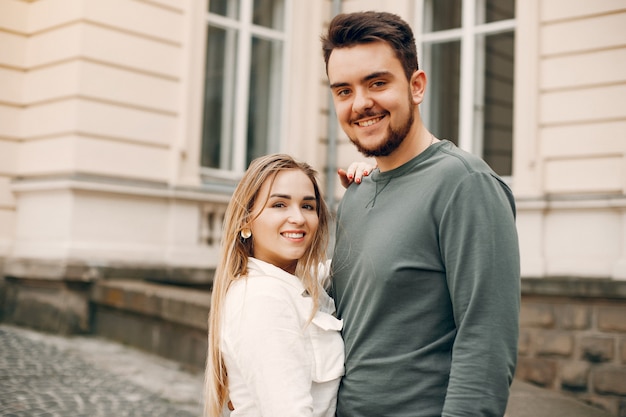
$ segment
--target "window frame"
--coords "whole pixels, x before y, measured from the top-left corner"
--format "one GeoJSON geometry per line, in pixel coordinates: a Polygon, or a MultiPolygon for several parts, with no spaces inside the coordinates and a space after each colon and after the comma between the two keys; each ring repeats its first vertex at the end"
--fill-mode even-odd
{"type": "MultiPolygon", "coordinates": [[[[480,47],[479,42],[484,46],[485,38],[478,35],[495,35],[501,33],[510,32],[517,33],[517,23],[516,18],[477,24],[476,10],[485,10],[484,0],[462,0],[461,15],[461,27],[433,32],[425,32],[424,22],[430,18],[426,4],[428,0],[416,0],[415,22],[418,53],[420,68],[424,69],[427,75],[432,73],[432,62],[426,45],[456,41],[460,42],[459,114],[459,130],[457,134],[458,146],[462,149],[482,157],[483,153],[483,136],[482,109],[479,113],[475,108],[483,108],[484,77],[476,75],[485,73],[478,68],[478,63],[484,63],[484,47],[480,47]]],[[[422,118],[426,123],[431,119],[429,102],[433,99],[427,95],[425,102],[421,109],[422,118]]],[[[510,182],[510,176],[503,177],[510,182]]],[[[515,15],[517,16],[517,1],[515,15]]],[[[513,127],[513,141],[515,128],[513,127]]]]}
{"type": "MultiPolygon", "coordinates": [[[[224,97],[225,109],[225,120],[233,119],[232,128],[227,125],[221,135],[222,147],[232,148],[230,169],[203,166],[202,162],[204,126],[201,118],[198,163],[202,182],[211,182],[211,180],[238,180],[247,168],[246,154],[247,150],[249,95],[253,38],[282,43],[282,55],[280,64],[280,93],[275,96],[268,97],[268,105],[278,109],[269,125],[277,133],[268,135],[267,153],[278,152],[285,136],[286,128],[285,117],[280,117],[286,109],[287,90],[289,83],[289,63],[291,23],[293,0],[283,0],[283,29],[274,29],[253,24],[253,12],[254,0],[240,0],[239,17],[233,18],[210,13],[208,7],[211,0],[207,0],[204,12],[205,41],[210,26],[225,30],[233,30],[237,33],[235,57],[228,61],[236,63],[235,68],[227,73],[234,76],[234,91],[232,96],[224,97]]],[[[206,96],[206,85],[202,83],[202,96],[206,96]]],[[[203,106],[201,110],[203,116],[206,110],[203,106]]],[[[203,68],[203,76],[206,76],[206,68],[203,68]]],[[[205,42],[205,49],[209,46],[205,42]]]]}

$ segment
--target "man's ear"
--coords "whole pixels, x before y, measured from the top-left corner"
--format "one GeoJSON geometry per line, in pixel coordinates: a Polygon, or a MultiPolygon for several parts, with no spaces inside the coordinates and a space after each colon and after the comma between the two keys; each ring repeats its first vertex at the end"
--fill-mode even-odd
{"type": "Polygon", "coordinates": [[[412,75],[410,81],[411,95],[413,102],[417,105],[421,104],[424,98],[426,88],[427,80],[426,73],[422,70],[416,70],[412,75]]]}

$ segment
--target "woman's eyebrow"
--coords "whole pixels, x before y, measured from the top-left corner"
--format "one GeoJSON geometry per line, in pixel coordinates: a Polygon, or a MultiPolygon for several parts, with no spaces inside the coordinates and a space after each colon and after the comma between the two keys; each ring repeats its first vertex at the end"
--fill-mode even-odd
{"type": "Polygon", "coordinates": [[[270,195],[270,198],[276,198],[291,199],[291,196],[286,194],[278,194],[277,193],[270,195]]]}
{"type": "MultiPolygon", "coordinates": [[[[276,193],[270,195],[270,198],[275,198],[290,199],[293,198],[289,195],[285,194],[280,194],[276,193]]],[[[314,196],[306,196],[302,199],[305,200],[316,200],[316,197],[314,196]]]]}

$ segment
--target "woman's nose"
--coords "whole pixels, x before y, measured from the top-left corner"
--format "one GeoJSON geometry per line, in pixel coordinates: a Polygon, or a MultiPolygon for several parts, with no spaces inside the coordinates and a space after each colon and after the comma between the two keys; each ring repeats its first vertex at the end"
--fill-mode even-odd
{"type": "Polygon", "coordinates": [[[305,219],[300,209],[299,208],[295,208],[291,210],[289,214],[288,221],[293,224],[303,224],[305,220],[303,219],[305,219]]]}

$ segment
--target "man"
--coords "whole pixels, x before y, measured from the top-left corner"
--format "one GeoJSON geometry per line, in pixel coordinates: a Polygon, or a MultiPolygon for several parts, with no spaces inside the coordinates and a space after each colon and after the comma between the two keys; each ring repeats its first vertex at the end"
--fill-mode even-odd
{"type": "Polygon", "coordinates": [[[362,12],[335,16],[322,40],[326,68],[338,119],[344,131],[362,154],[374,157],[379,168],[357,186],[349,186],[340,204],[333,262],[333,293],[339,317],[343,319],[346,360],[346,373],[339,389],[337,417],[428,416],[503,416],[516,363],[520,293],[519,253],[515,222],[515,204],[510,188],[480,159],[459,149],[449,141],[436,139],[423,124],[418,106],[423,100],[427,82],[425,73],[418,68],[415,40],[408,23],[390,13],[362,12]]]}

